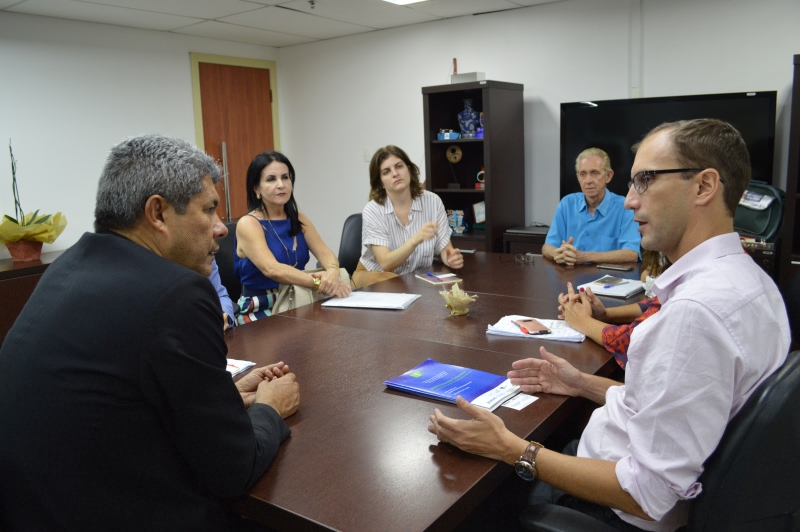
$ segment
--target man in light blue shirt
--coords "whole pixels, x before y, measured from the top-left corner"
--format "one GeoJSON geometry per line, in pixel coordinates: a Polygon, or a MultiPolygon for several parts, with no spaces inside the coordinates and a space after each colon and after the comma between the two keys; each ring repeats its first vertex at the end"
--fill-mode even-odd
{"type": "Polygon", "coordinates": [[[639,261],[640,237],[632,212],[624,208],[624,198],[605,189],[614,173],[610,166],[610,160],[606,152],[598,148],[589,148],[580,153],[576,160],[576,173],[582,192],[566,195],[559,203],[542,249],[542,254],[560,264],[569,266],[585,263],[617,263],[639,261]]]}
{"type": "Polygon", "coordinates": [[[234,313],[233,303],[226,289],[222,283],[216,260],[212,261],[212,272],[208,277],[217,293],[223,312],[223,330],[226,330],[234,325],[235,323],[233,319],[234,313]]]}

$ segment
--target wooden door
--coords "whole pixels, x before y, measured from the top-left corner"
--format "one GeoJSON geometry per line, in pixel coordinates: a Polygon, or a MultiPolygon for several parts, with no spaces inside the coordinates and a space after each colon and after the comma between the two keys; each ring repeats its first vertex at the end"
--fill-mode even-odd
{"type": "MultiPolygon", "coordinates": [[[[230,220],[236,220],[247,213],[246,184],[246,171],[254,156],[264,151],[274,149],[270,80],[270,72],[266,69],[199,62],[199,74],[205,151],[223,165],[222,142],[226,143],[228,177],[230,193],[230,220]]],[[[227,219],[224,185],[224,179],[216,186],[220,197],[219,215],[223,220],[227,219]]]]}

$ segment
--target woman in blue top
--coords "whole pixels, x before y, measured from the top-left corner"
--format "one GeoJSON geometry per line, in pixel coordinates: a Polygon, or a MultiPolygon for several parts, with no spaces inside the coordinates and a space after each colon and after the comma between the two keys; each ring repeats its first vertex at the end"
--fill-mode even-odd
{"type": "Polygon", "coordinates": [[[346,297],[351,291],[350,285],[339,280],[339,266],[337,257],[325,244],[312,223],[298,208],[293,195],[295,172],[289,160],[281,153],[269,151],[257,155],[248,168],[246,180],[249,213],[238,221],[236,228],[234,270],[243,286],[242,296],[239,301],[240,312],[237,316],[237,323],[244,324],[270,315],[281,283],[308,287],[324,295],[346,297]],[[309,259],[309,249],[324,267],[325,271],[308,274],[302,271],[309,259]]]}

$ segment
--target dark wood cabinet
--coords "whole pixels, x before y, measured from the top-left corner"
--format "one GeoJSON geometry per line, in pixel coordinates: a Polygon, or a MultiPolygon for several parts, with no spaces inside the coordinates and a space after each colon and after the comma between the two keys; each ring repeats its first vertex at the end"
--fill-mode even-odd
{"type": "Polygon", "coordinates": [[[780,288],[786,289],[794,271],[791,262],[800,260],[800,218],[796,217],[800,203],[800,196],[797,189],[797,182],[800,175],[800,55],[794,55],[793,62],[794,69],[793,76],[792,102],[790,120],[789,155],[786,185],[786,199],[781,233],[778,266],[778,277],[780,288]]]}
{"type": "Polygon", "coordinates": [[[525,234],[506,232],[503,236],[503,252],[515,254],[523,254],[527,253],[542,254],[542,249],[545,242],[549,227],[537,227],[531,229],[529,233],[525,234]]]}
{"type": "Polygon", "coordinates": [[[503,252],[503,234],[507,229],[524,224],[525,210],[523,85],[489,80],[458,84],[423,87],[426,188],[440,196],[446,209],[463,210],[468,227],[467,234],[452,236],[453,246],[498,252],[503,252]],[[472,107],[478,113],[483,113],[484,139],[437,140],[437,135],[443,128],[459,132],[458,114],[465,109],[464,99],[473,100],[472,107]],[[484,201],[486,215],[485,228],[476,230],[473,205],[484,201]],[[461,151],[461,160],[452,164],[447,157],[448,150],[455,146],[461,151]],[[484,189],[476,189],[477,177],[482,168],[484,172],[484,189]]]}

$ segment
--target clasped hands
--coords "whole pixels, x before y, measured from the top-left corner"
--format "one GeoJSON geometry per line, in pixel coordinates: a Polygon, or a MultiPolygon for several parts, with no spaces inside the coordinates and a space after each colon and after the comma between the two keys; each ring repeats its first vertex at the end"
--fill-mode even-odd
{"type": "Polygon", "coordinates": [[[295,413],[299,405],[299,387],[294,374],[290,372],[289,366],[281,362],[254,369],[239,380],[236,386],[247,409],[255,403],[267,404],[276,410],[284,419],[295,413]]]}
{"type": "MultiPolygon", "coordinates": [[[[440,441],[451,444],[467,452],[512,464],[523,453],[528,443],[509,431],[499,417],[485,409],[473,405],[459,396],[456,402],[457,407],[467,415],[469,419],[457,419],[446,416],[438,409],[430,416],[429,432],[435,434],[440,441]]],[[[512,384],[520,386],[523,393],[549,393],[573,396],[581,396],[584,385],[584,374],[565,360],[540,347],[540,358],[530,358],[512,362],[512,370],[507,374],[512,384]]]]}
{"type": "Polygon", "coordinates": [[[336,297],[347,297],[352,290],[350,285],[339,280],[340,270],[337,268],[330,267],[323,272],[317,272],[311,273],[312,277],[321,279],[320,285],[318,289],[318,293],[325,295],[332,295],[336,297]]]}
{"type": "Polygon", "coordinates": [[[580,251],[573,245],[574,237],[570,236],[567,241],[562,240],[561,246],[555,250],[553,258],[556,263],[568,266],[572,266],[586,262],[583,258],[583,253],[580,251]]]}
{"type": "Polygon", "coordinates": [[[587,287],[585,290],[581,289],[577,294],[574,290],[572,283],[567,282],[567,294],[560,293],[558,297],[559,305],[558,309],[561,314],[558,317],[565,320],[569,325],[574,327],[588,318],[590,318],[600,321],[606,321],[606,310],[603,304],[597,296],[587,287]]]}

